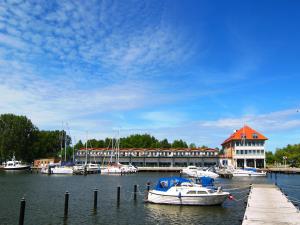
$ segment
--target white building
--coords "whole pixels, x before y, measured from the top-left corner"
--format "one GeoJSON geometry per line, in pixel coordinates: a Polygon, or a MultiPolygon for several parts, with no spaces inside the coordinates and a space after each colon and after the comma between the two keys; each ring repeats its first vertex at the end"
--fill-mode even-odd
{"type": "Polygon", "coordinates": [[[265,141],[268,140],[265,136],[246,125],[239,130],[235,131],[231,136],[222,143],[222,146],[224,150],[224,156],[222,160],[222,164],[233,166],[236,168],[250,167],[261,168],[265,168],[265,141]]]}

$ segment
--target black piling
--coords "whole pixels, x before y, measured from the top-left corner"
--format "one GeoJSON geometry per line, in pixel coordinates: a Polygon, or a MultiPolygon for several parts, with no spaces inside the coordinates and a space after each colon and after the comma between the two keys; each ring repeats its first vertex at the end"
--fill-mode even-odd
{"type": "Polygon", "coordinates": [[[120,191],[121,187],[119,185],[117,188],[117,203],[119,206],[120,202],[120,191]]]}
{"type": "Polygon", "coordinates": [[[67,217],[68,215],[68,208],[69,196],[69,192],[67,191],[65,192],[65,196],[64,211],[64,217],[67,217]]]}
{"type": "Polygon", "coordinates": [[[150,182],[147,182],[147,192],[149,192],[150,188],[150,182]]]}
{"type": "Polygon", "coordinates": [[[98,189],[94,189],[94,210],[97,210],[97,199],[98,193],[98,189]]]}
{"type": "Polygon", "coordinates": [[[134,185],[134,199],[136,202],[137,198],[137,185],[134,185]]]}
{"type": "Polygon", "coordinates": [[[87,166],[85,164],[84,169],[84,176],[88,175],[87,174],[87,166]]]}
{"type": "Polygon", "coordinates": [[[19,225],[23,225],[24,223],[25,212],[25,208],[26,202],[24,196],[21,200],[20,207],[19,223],[19,225]]]}

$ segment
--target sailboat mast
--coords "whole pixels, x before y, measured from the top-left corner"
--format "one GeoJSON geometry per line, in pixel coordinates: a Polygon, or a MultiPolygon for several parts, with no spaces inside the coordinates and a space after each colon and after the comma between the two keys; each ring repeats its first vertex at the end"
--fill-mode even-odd
{"type": "Polygon", "coordinates": [[[88,136],[88,132],[86,132],[86,156],[85,165],[87,165],[87,148],[88,136]]]}
{"type": "Polygon", "coordinates": [[[117,147],[117,161],[119,164],[119,155],[120,151],[119,147],[120,143],[120,128],[118,131],[117,147]]]}
{"type": "Polygon", "coordinates": [[[64,146],[65,154],[64,159],[66,163],[66,132],[64,132],[64,146]]]}
{"type": "Polygon", "coordinates": [[[62,122],[62,132],[60,134],[60,140],[61,154],[61,166],[62,164],[63,150],[63,143],[62,145],[63,139],[63,120],[62,122]]]}
{"type": "Polygon", "coordinates": [[[73,145],[73,163],[75,163],[75,144],[74,143],[76,143],[75,140],[75,135],[73,138],[74,142],[73,145]]]}

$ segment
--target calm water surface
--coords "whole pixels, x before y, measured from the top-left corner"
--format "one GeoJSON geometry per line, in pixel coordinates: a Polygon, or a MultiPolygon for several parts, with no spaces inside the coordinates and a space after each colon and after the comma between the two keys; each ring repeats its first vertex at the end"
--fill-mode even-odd
{"type": "MultiPolygon", "coordinates": [[[[104,225],[113,224],[128,224],[132,225],[145,224],[199,224],[207,225],[214,224],[232,225],[240,224],[244,214],[244,200],[246,196],[246,189],[232,190],[231,192],[235,197],[235,201],[228,200],[221,206],[204,207],[200,206],[177,206],[148,204],[144,203],[144,193],[147,181],[150,181],[154,185],[158,178],[168,176],[179,175],[175,173],[141,173],[124,176],[107,176],[103,175],[73,176],[32,174],[24,172],[10,172],[0,171],[0,225],[9,225],[18,224],[20,200],[25,195],[26,201],[25,225],[49,225],[60,224],[71,225],[84,224],[91,225],[100,224],[104,225]],[[64,195],[65,191],[69,191],[70,195],[69,206],[69,216],[67,220],[63,219],[64,201],[64,195]],[[93,203],[93,188],[99,188],[98,199],[98,208],[97,212],[92,211],[93,203]],[[138,184],[139,193],[137,201],[133,200],[133,184],[138,184]],[[121,188],[121,201],[118,208],[116,198],[117,188],[120,184],[121,188]]],[[[224,189],[243,188],[252,183],[264,183],[275,182],[274,174],[272,178],[235,178],[230,180],[226,179],[216,179],[216,185],[222,185],[224,189]]],[[[299,187],[300,185],[300,175],[277,175],[277,182],[289,196],[300,199],[299,187]]]]}

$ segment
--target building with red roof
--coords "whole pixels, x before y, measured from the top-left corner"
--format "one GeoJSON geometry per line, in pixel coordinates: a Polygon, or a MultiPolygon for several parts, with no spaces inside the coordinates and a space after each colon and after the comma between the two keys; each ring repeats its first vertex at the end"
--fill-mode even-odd
{"type": "Polygon", "coordinates": [[[191,165],[202,167],[212,166],[217,165],[219,161],[218,150],[211,148],[178,148],[162,149],[154,148],[156,149],[144,148],[121,148],[117,153],[116,149],[104,148],[82,148],[77,151],[76,156],[77,162],[84,164],[86,160],[90,162],[97,163],[104,165],[108,164],[115,163],[117,158],[118,158],[119,163],[126,164],[132,164],[139,167],[185,167],[191,165]]]}
{"type": "Polygon", "coordinates": [[[224,152],[224,156],[222,160],[222,164],[234,166],[236,168],[252,167],[259,168],[265,168],[265,141],[269,139],[265,137],[265,136],[257,131],[246,125],[240,129],[236,131],[222,143],[222,145],[224,152]]]}

